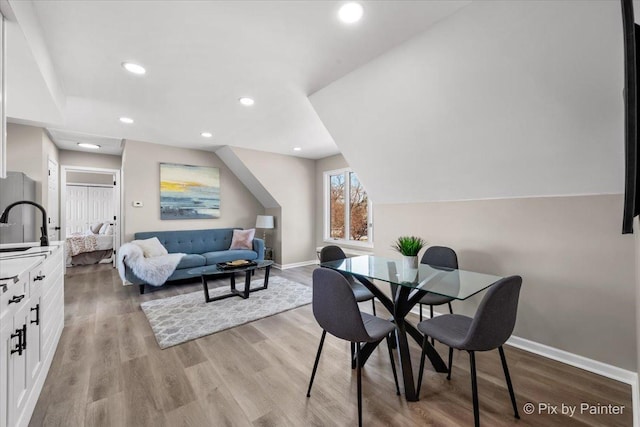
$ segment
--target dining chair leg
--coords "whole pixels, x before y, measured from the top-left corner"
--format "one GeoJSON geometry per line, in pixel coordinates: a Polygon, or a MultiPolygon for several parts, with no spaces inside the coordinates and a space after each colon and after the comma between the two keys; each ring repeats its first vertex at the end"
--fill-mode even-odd
{"type": "Polygon", "coordinates": [[[448,367],[448,371],[447,380],[450,380],[451,378],[452,369],[453,357],[453,349],[451,346],[449,349],[449,355],[448,360],[449,362],[448,367]]]}
{"type": "Polygon", "coordinates": [[[358,397],[357,395],[358,403],[358,423],[359,427],[362,427],[362,401],[361,378],[360,354],[360,343],[356,343],[356,358],[357,380],[357,389],[358,397]]]}
{"type": "Polygon", "coordinates": [[[451,302],[448,302],[448,306],[449,308],[450,314],[454,314],[453,313],[451,302]]]}
{"type": "Polygon", "coordinates": [[[517,405],[513,388],[504,352],[502,345],[499,349],[502,365],[504,371],[505,377],[510,395],[511,401],[514,411],[514,417],[517,419],[521,419],[518,412],[517,405]]]}
{"type": "MultiPolygon", "coordinates": [[[[430,318],[433,319],[434,317],[433,305],[430,305],[430,318]]],[[[435,341],[433,337],[431,339],[431,345],[433,346],[435,345],[435,341]]]]}
{"type": "Polygon", "coordinates": [[[423,321],[423,304],[419,304],[419,315],[420,321],[423,321]]]}
{"type": "Polygon", "coordinates": [[[480,427],[479,412],[479,406],[477,384],[476,366],[475,359],[475,351],[469,351],[471,371],[472,389],[473,406],[474,416],[474,423],[475,427],[480,427]]]}
{"type": "Polygon", "coordinates": [[[351,342],[350,344],[351,350],[351,369],[355,369],[356,365],[355,354],[355,343],[351,342]]]}
{"type": "Polygon", "coordinates": [[[307,394],[307,397],[310,397],[310,394],[312,386],[317,369],[322,349],[323,345],[326,336],[326,332],[324,329],[323,331],[318,349],[311,376],[307,394]]]}
{"type": "Polygon", "coordinates": [[[372,307],[373,315],[376,316],[376,310],[375,299],[373,298],[371,299],[372,303],[372,307]]]}
{"type": "Polygon", "coordinates": [[[396,393],[399,397],[400,393],[400,392],[396,369],[395,362],[392,349],[391,338],[387,335],[386,339],[392,370],[395,384],[396,388],[396,393]]]}
{"type": "Polygon", "coordinates": [[[421,386],[422,382],[425,362],[426,354],[426,348],[428,337],[425,335],[423,339],[421,357],[419,372],[418,382],[417,384],[416,395],[419,400],[421,386]]]}

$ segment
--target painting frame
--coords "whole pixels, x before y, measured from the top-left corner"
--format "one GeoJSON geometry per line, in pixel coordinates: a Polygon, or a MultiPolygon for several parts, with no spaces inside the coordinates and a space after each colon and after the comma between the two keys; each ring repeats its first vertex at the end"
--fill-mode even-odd
{"type": "Polygon", "coordinates": [[[219,167],[190,165],[174,163],[167,163],[161,162],[159,166],[160,188],[160,220],[220,219],[220,172],[219,167]]]}

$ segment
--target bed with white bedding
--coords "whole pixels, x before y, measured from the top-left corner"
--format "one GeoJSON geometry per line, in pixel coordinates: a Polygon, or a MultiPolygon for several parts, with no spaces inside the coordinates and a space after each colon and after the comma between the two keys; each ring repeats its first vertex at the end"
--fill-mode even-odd
{"type": "Polygon", "coordinates": [[[103,233],[95,233],[90,229],[83,233],[73,233],[66,238],[65,250],[67,266],[94,264],[98,263],[102,260],[112,258],[114,239],[113,232],[109,233],[107,227],[103,233]]]}

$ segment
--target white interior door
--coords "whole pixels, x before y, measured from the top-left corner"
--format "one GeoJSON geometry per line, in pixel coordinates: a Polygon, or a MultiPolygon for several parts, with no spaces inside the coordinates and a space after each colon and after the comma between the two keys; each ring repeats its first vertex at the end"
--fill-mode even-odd
{"type": "Polygon", "coordinates": [[[114,187],[93,187],[85,186],[67,185],[66,190],[66,196],[65,209],[67,217],[66,226],[66,230],[67,235],[74,233],[81,233],[87,231],[90,225],[107,222],[114,223],[113,217],[116,215],[114,201],[114,187]]]}
{"type": "Polygon", "coordinates": [[[59,229],[60,231],[59,222],[59,193],[58,170],[58,164],[53,159],[49,158],[48,161],[48,199],[47,203],[48,223],[47,225],[48,229],[48,235],[50,240],[60,240],[59,229]]]}
{"type": "Polygon", "coordinates": [[[66,216],[65,235],[68,236],[74,233],[79,233],[84,232],[87,228],[87,208],[88,204],[87,193],[87,187],[66,185],[66,199],[65,206],[66,216]]]}
{"type": "Polygon", "coordinates": [[[114,206],[114,191],[113,187],[88,187],[87,191],[88,207],[87,218],[90,223],[105,222],[112,222],[115,215],[114,206]]]}

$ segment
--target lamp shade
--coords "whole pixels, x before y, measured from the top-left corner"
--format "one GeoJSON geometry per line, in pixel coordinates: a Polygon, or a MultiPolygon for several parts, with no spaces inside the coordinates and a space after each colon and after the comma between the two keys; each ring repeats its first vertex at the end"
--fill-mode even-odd
{"type": "Polygon", "coordinates": [[[274,217],[272,216],[262,215],[258,215],[257,217],[256,224],[255,228],[268,229],[273,229],[274,227],[274,217]]]}

